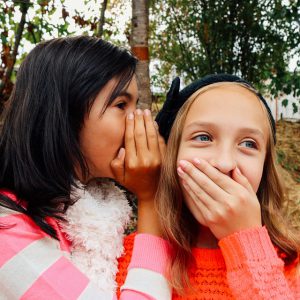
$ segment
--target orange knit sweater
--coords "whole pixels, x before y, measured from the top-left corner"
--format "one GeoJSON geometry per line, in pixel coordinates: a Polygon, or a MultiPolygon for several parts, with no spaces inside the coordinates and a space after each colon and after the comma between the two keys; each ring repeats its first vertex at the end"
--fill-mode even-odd
{"type": "MultiPolygon", "coordinates": [[[[268,299],[277,300],[300,299],[300,279],[296,270],[296,263],[292,266],[284,268],[283,261],[279,259],[268,235],[267,231],[264,227],[249,230],[234,234],[224,239],[219,242],[220,249],[212,249],[194,248],[193,253],[196,263],[189,271],[189,276],[193,290],[187,291],[183,297],[173,293],[172,299],[184,299],[188,300],[205,299],[232,299],[263,300],[268,299]]],[[[119,288],[125,280],[127,267],[129,263],[133,246],[134,234],[127,236],[124,243],[125,253],[119,260],[119,272],[116,278],[119,288]]]]}

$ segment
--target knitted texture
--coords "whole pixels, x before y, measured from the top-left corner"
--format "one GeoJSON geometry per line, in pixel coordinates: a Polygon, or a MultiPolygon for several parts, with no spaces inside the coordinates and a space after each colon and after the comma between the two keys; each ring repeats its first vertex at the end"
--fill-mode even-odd
{"type": "MultiPolygon", "coordinates": [[[[196,264],[188,270],[192,288],[186,292],[184,296],[180,296],[173,293],[172,299],[184,299],[188,300],[205,299],[253,299],[257,300],[264,299],[280,300],[293,299],[300,299],[300,280],[296,270],[295,265],[284,268],[282,260],[278,258],[275,250],[271,242],[268,234],[265,228],[257,228],[236,233],[219,241],[220,249],[208,249],[196,248],[192,249],[196,264]]],[[[129,264],[133,245],[134,235],[127,236],[124,243],[125,253],[119,260],[119,272],[116,279],[119,286],[122,286],[126,273],[127,264],[129,264]]]]}

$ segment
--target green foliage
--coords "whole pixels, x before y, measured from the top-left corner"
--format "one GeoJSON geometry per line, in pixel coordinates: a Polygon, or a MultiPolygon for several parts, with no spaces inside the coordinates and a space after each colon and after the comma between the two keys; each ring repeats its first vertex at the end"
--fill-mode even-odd
{"type": "MultiPolygon", "coordinates": [[[[35,44],[47,39],[77,34],[96,35],[100,14],[100,9],[101,1],[97,0],[79,0],[75,3],[80,9],[72,11],[71,8],[65,7],[65,0],[8,0],[4,1],[0,1],[0,37],[1,41],[0,48],[1,53],[0,72],[0,113],[4,102],[8,99],[12,90],[17,68],[24,58],[29,50],[33,48],[35,44]],[[17,33],[20,25],[22,13],[25,15],[25,21],[24,28],[19,37],[17,33]],[[14,52],[15,45],[20,42],[16,56],[14,52]],[[6,71],[13,66],[13,72],[7,76],[6,71]]],[[[129,2],[128,0],[110,0],[107,9],[107,14],[104,29],[103,38],[114,42],[118,41],[118,35],[121,34],[117,16],[123,17],[125,9],[129,2]]]]}
{"type": "Polygon", "coordinates": [[[298,111],[298,105],[297,107],[296,103],[292,103],[293,109],[293,114],[296,114],[298,111]]]}
{"type": "Polygon", "coordinates": [[[288,103],[288,99],[284,99],[282,102],[282,106],[285,107],[287,107],[288,103]]]}
{"type": "Polygon", "coordinates": [[[225,73],[237,74],[248,80],[261,89],[266,89],[274,96],[278,95],[279,91],[291,92],[300,95],[300,76],[297,70],[293,73],[288,73],[288,64],[292,55],[299,55],[300,29],[299,21],[300,15],[300,1],[258,0],[241,1],[229,0],[158,0],[152,1],[151,16],[152,41],[151,55],[162,62],[157,69],[159,76],[165,81],[169,81],[168,74],[171,69],[189,82],[208,74],[215,73],[225,73]]]}

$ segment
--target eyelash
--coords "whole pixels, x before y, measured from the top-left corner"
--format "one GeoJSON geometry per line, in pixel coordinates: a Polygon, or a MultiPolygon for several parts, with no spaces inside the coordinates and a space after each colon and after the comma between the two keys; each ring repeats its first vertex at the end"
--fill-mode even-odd
{"type": "MultiPolygon", "coordinates": [[[[195,136],[194,135],[193,140],[201,142],[207,142],[212,141],[212,139],[210,135],[208,134],[199,134],[195,136]],[[198,137],[203,137],[207,138],[207,139],[203,141],[204,140],[199,140],[196,138],[200,138],[198,137]]],[[[253,147],[249,147],[245,146],[247,148],[254,149],[258,149],[258,146],[256,142],[252,140],[246,140],[242,142],[241,141],[240,145],[243,143],[251,143],[253,147]]]]}
{"type": "Polygon", "coordinates": [[[245,147],[247,148],[254,149],[258,149],[257,143],[255,141],[251,140],[246,140],[242,142],[241,141],[240,145],[243,143],[250,143],[254,146],[252,147],[245,147]]]}
{"type": "Polygon", "coordinates": [[[116,104],[116,108],[117,107],[122,110],[124,110],[127,104],[127,102],[123,101],[125,102],[118,102],[120,103],[116,104]]]}
{"type": "Polygon", "coordinates": [[[194,135],[193,140],[195,140],[199,141],[200,140],[198,140],[195,138],[202,137],[207,137],[208,139],[209,140],[201,141],[201,139],[200,142],[205,142],[212,141],[212,139],[210,135],[208,134],[199,134],[195,136],[194,135]]]}

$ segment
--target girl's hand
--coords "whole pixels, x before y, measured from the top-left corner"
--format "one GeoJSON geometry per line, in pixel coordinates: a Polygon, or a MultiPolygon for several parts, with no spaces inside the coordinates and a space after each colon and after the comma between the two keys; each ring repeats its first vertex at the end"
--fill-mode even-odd
{"type": "Polygon", "coordinates": [[[144,111],[137,109],[134,114],[132,113],[127,116],[126,120],[125,143],[125,149],[121,148],[116,159],[113,160],[111,164],[116,180],[130,191],[137,195],[139,201],[154,200],[157,188],[160,172],[162,157],[165,151],[165,143],[163,139],[159,134],[150,112],[148,109],[144,111]]]}
{"type": "Polygon", "coordinates": [[[185,192],[187,205],[198,222],[203,225],[209,227],[211,231],[217,239],[221,239],[235,232],[254,227],[262,226],[261,217],[260,205],[256,195],[246,177],[242,175],[237,167],[232,172],[232,178],[219,171],[204,160],[194,159],[193,163],[186,161],[180,161],[178,169],[178,175],[180,176],[185,192]]]}

